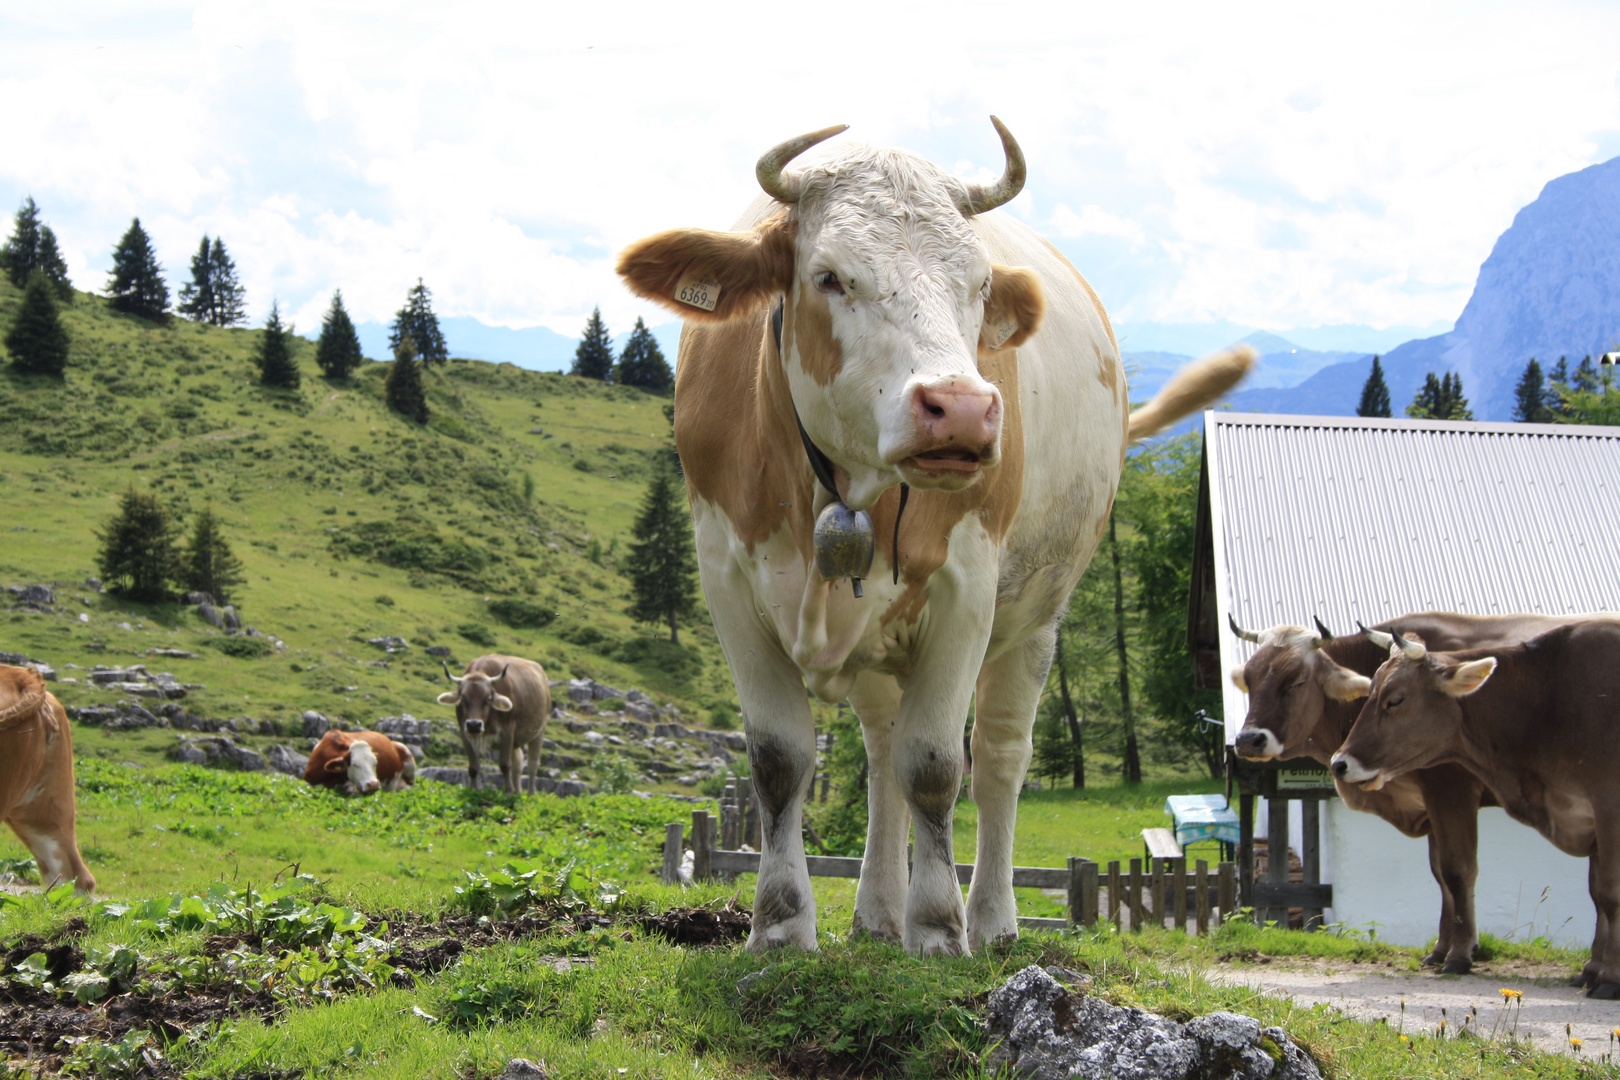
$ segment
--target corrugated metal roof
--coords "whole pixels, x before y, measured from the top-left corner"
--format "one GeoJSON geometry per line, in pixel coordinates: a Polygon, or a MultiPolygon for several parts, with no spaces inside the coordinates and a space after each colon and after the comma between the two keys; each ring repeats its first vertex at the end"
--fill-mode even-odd
{"type": "MultiPolygon", "coordinates": [[[[1620,611],[1620,428],[1325,417],[1207,412],[1205,426],[1214,567],[1223,669],[1241,664],[1255,648],[1231,635],[1224,618],[1229,611],[1245,628],[1261,629],[1281,623],[1308,625],[1318,615],[1337,633],[1413,611],[1442,610],[1471,613],[1620,611]]],[[[1244,717],[1245,698],[1227,683],[1224,694],[1229,742],[1244,717]]]]}

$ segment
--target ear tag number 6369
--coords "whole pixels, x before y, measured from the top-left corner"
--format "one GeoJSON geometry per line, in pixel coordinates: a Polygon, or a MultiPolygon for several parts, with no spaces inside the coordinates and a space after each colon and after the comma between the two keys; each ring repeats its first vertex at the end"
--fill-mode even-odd
{"type": "Polygon", "coordinates": [[[681,281],[674,296],[678,302],[707,311],[715,311],[720,290],[719,282],[697,278],[691,278],[681,281]]]}

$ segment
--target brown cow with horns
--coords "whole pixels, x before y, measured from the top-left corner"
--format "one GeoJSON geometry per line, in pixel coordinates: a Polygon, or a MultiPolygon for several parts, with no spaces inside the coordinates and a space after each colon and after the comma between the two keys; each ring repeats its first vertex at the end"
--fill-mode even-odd
{"type": "Polygon", "coordinates": [[[522,792],[521,775],[527,760],[528,791],[534,790],[543,734],[551,711],[550,683],[542,666],[532,660],[493,653],[470,661],[463,676],[457,677],[444,664],[446,676],[457,688],[439,695],[439,703],[456,707],[457,727],[467,752],[470,784],[477,788],[482,760],[490,755],[492,733],[505,791],[522,792]]]}

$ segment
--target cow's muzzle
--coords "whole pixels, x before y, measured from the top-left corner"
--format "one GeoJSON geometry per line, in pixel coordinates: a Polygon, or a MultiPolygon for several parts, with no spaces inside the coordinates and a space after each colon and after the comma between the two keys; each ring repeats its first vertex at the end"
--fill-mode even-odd
{"type": "Polygon", "coordinates": [[[477,719],[467,719],[464,723],[465,731],[471,735],[481,735],[484,731],[484,721],[477,719]]]}
{"type": "Polygon", "coordinates": [[[1264,729],[1254,728],[1240,731],[1234,741],[1234,748],[1239,757],[1252,760],[1265,760],[1280,756],[1281,744],[1272,733],[1264,729]]]}

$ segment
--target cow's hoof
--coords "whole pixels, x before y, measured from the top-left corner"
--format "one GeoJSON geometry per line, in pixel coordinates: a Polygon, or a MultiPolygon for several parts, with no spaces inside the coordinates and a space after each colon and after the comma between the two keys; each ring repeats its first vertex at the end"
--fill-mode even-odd
{"type": "Polygon", "coordinates": [[[1609,1000],[1620,999],[1620,983],[1610,982],[1602,982],[1592,987],[1588,992],[1587,996],[1594,999],[1609,1000]]]}
{"type": "Polygon", "coordinates": [[[813,933],[807,937],[789,933],[782,927],[775,927],[752,933],[745,947],[749,953],[762,953],[780,949],[795,949],[806,952],[817,952],[818,948],[813,933]]]}
{"type": "Polygon", "coordinates": [[[1454,957],[1446,960],[1440,970],[1440,974],[1453,975],[1461,975],[1471,972],[1472,964],[1471,958],[1461,957],[1454,957]]]}
{"type": "Polygon", "coordinates": [[[1424,957],[1421,963],[1423,967],[1439,967],[1445,962],[1447,953],[1438,949],[1424,957]]]}
{"type": "Polygon", "coordinates": [[[1591,987],[1596,985],[1595,973],[1589,970],[1583,970],[1575,976],[1569,981],[1569,985],[1576,988],[1587,987],[1591,987]]]}
{"type": "Polygon", "coordinates": [[[961,927],[925,927],[913,927],[906,936],[904,944],[909,953],[919,956],[962,956],[970,954],[961,927]]]}
{"type": "Polygon", "coordinates": [[[850,941],[870,940],[898,946],[902,944],[903,936],[898,925],[865,925],[858,915],[852,925],[849,937],[850,941]]]}

